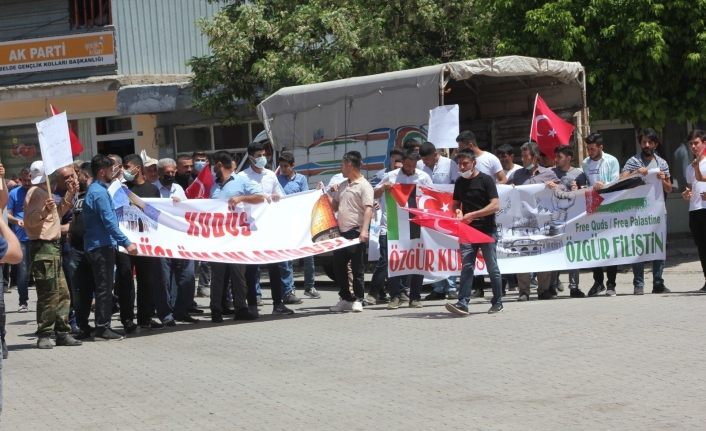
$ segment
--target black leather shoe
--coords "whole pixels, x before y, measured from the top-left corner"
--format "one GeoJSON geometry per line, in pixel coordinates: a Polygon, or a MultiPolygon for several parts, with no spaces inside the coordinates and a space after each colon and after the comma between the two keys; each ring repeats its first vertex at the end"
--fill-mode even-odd
{"type": "Polygon", "coordinates": [[[212,312],[211,317],[211,322],[214,323],[222,323],[223,321],[223,317],[221,313],[212,312]]]}
{"type": "Polygon", "coordinates": [[[128,321],[123,324],[123,327],[125,334],[131,334],[136,332],[138,327],[133,321],[128,321]]]}
{"type": "Polygon", "coordinates": [[[546,290],[538,294],[538,299],[541,300],[550,300],[555,298],[555,297],[549,289],[546,290]]]}
{"type": "Polygon", "coordinates": [[[586,296],[578,287],[576,288],[570,288],[570,297],[575,298],[583,298],[586,296]]]}
{"type": "Polygon", "coordinates": [[[667,288],[664,284],[660,284],[660,285],[653,286],[652,293],[654,294],[671,293],[671,290],[667,288]]]}
{"type": "Polygon", "coordinates": [[[258,316],[251,313],[251,311],[246,308],[240,308],[242,309],[235,310],[234,313],[234,320],[253,320],[257,319],[258,316]]]}
{"type": "Polygon", "coordinates": [[[234,315],[235,313],[235,309],[231,308],[224,308],[222,312],[222,315],[227,316],[234,315]]]}
{"type": "Polygon", "coordinates": [[[185,316],[174,317],[177,322],[190,323],[198,323],[201,321],[189,315],[185,315],[185,316]]]}
{"type": "Polygon", "coordinates": [[[595,296],[606,290],[605,284],[596,282],[593,285],[590,289],[588,293],[589,298],[590,297],[595,296]]]}
{"type": "Polygon", "coordinates": [[[446,295],[444,293],[440,293],[435,291],[432,291],[432,292],[424,297],[425,302],[426,301],[439,300],[444,300],[446,299],[446,295]]]}

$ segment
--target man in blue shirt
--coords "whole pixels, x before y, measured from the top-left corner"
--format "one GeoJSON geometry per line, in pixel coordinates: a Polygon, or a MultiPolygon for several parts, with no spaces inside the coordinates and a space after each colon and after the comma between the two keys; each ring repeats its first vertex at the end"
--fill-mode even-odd
{"type": "MultiPolygon", "coordinates": [[[[249,310],[246,300],[247,294],[247,285],[245,277],[245,264],[231,264],[216,262],[211,262],[211,285],[210,300],[211,318],[213,323],[219,323],[223,321],[223,305],[225,301],[226,286],[231,289],[235,310],[235,320],[254,320],[257,316],[257,305],[252,303],[253,311],[249,310]]],[[[213,154],[213,160],[216,178],[216,182],[211,192],[211,199],[227,200],[232,211],[241,203],[247,203],[256,204],[264,201],[264,196],[258,185],[241,176],[235,174],[236,163],[230,153],[226,151],[219,151],[213,154]]]]}
{"type": "Polygon", "coordinates": [[[30,170],[26,168],[21,171],[20,176],[21,187],[16,187],[10,191],[8,203],[8,220],[13,232],[17,237],[20,242],[24,258],[17,266],[17,285],[19,296],[19,312],[28,312],[28,288],[30,261],[29,244],[29,239],[24,229],[24,203],[27,192],[31,186],[30,170]]]}
{"type": "MultiPolygon", "coordinates": [[[[279,182],[286,195],[303,192],[309,190],[307,179],[304,175],[295,172],[294,167],[295,161],[293,153],[288,151],[283,151],[278,158],[279,168],[279,173],[277,176],[279,182]]],[[[293,261],[289,261],[280,263],[280,269],[283,286],[283,298],[284,304],[299,304],[303,301],[295,295],[293,276],[293,261]]],[[[301,259],[304,267],[304,275],[305,295],[311,298],[317,299],[321,297],[314,286],[315,282],[315,265],[313,256],[309,256],[301,259]]]]}
{"type": "Polygon", "coordinates": [[[98,154],[91,159],[91,168],[94,176],[94,180],[89,187],[83,203],[83,211],[82,215],[85,227],[84,242],[84,247],[87,259],[92,271],[95,285],[95,316],[96,338],[108,340],[120,339],[124,337],[110,328],[113,303],[112,288],[113,290],[115,259],[115,249],[117,245],[123,246],[130,255],[137,255],[137,248],[122,232],[119,227],[113,202],[108,192],[108,186],[113,178],[113,169],[114,161],[106,155],[98,154]]]}

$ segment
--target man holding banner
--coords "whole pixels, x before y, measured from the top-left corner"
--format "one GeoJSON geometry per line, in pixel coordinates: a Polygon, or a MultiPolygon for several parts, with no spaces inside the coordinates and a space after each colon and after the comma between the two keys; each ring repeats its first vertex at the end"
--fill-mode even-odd
{"type": "Polygon", "coordinates": [[[68,323],[70,307],[70,296],[67,283],[62,268],[61,239],[61,219],[72,207],[72,199],[79,186],[73,182],[67,182],[68,191],[57,205],[49,189],[43,161],[34,161],[30,168],[32,188],[28,191],[25,201],[25,228],[30,242],[29,249],[31,256],[31,270],[36,284],[38,336],[37,345],[38,349],[52,349],[53,345],[50,336],[53,330],[56,334],[56,346],[77,346],[83,344],[70,334],[71,329],[68,323]]]}
{"type": "MultiPolygon", "coordinates": [[[[456,215],[459,220],[492,237],[496,237],[495,213],[499,210],[499,201],[497,189],[494,179],[488,175],[480,172],[476,167],[475,153],[468,150],[462,150],[457,154],[461,175],[455,184],[453,196],[456,215]]],[[[477,251],[481,250],[486,264],[491,283],[493,296],[488,314],[497,313],[503,309],[502,298],[502,281],[496,255],[496,242],[481,244],[459,244],[462,257],[462,267],[460,279],[460,288],[458,302],[454,304],[446,303],[447,310],[457,315],[464,316],[469,315],[468,306],[472,292],[477,251]]]]}

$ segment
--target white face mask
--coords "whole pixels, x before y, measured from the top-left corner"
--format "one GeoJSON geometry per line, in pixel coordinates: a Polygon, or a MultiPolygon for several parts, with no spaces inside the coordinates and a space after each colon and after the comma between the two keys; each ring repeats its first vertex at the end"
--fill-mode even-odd
{"type": "Polygon", "coordinates": [[[267,160],[265,156],[260,156],[260,157],[252,159],[253,161],[253,165],[259,169],[263,169],[266,165],[267,164],[267,160]]]}
{"type": "Polygon", "coordinates": [[[460,173],[460,176],[466,179],[467,179],[471,178],[473,174],[473,170],[470,169],[466,171],[460,173]]]}

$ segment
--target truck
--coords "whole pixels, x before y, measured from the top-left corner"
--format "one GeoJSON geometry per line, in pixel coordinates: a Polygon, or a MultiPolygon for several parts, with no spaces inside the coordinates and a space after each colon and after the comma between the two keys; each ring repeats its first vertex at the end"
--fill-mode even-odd
{"type": "Polygon", "coordinates": [[[585,69],[580,63],[519,56],[505,56],[452,62],[412,69],[283,88],[269,96],[256,107],[274,151],[289,150],[294,153],[296,171],[307,176],[312,186],[320,181],[326,183],[331,176],[340,171],[340,160],[347,151],[358,150],[363,157],[363,173],[369,180],[385,166],[389,152],[411,138],[426,139],[430,109],[444,105],[459,105],[460,130],[470,129],[477,135],[479,147],[491,152],[499,145],[507,143],[517,147],[528,140],[536,96],[538,92],[552,110],[576,126],[575,143],[579,161],[583,155],[583,138],[589,130],[585,69]]]}

